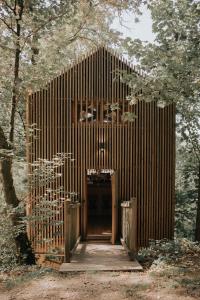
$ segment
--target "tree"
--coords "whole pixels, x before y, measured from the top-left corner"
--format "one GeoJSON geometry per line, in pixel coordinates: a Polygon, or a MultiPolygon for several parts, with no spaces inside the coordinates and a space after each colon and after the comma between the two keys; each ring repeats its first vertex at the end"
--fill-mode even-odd
{"type": "Polygon", "coordinates": [[[194,239],[195,233],[196,206],[198,195],[198,166],[196,163],[196,159],[193,154],[188,151],[186,156],[186,149],[185,151],[186,144],[185,139],[184,141],[178,132],[176,144],[177,145],[176,158],[176,196],[175,219],[175,228],[176,236],[179,237],[191,239],[194,239]]]}
{"type": "MultiPolygon", "coordinates": [[[[74,15],[74,13],[76,2],[68,1],[66,5],[61,1],[58,5],[56,1],[49,5],[43,1],[29,1],[17,0],[15,1],[2,1],[0,5],[0,20],[4,26],[1,40],[1,49],[12,51],[10,62],[13,66],[13,75],[10,79],[10,86],[12,91],[11,96],[11,102],[9,114],[10,124],[7,138],[1,126],[0,129],[0,137],[2,153],[1,160],[1,179],[6,203],[15,208],[19,205],[20,201],[17,196],[13,182],[12,171],[12,156],[8,155],[9,151],[14,148],[14,138],[16,114],[20,96],[21,86],[20,68],[22,57],[26,55],[24,49],[29,43],[32,53],[32,63],[34,63],[34,55],[36,55],[36,50],[33,46],[32,42],[40,31],[44,31],[51,27],[53,22],[60,21],[65,14],[69,17],[74,15]]],[[[20,232],[16,238],[16,243],[21,255],[20,260],[23,260],[27,263],[34,263],[34,256],[33,256],[26,232],[20,232]]],[[[12,216],[13,227],[17,225],[20,217],[16,214],[12,216]]]]}
{"type": "MultiPolygon", "coordinates": [[[[132,105],[138,101],[142,100],[149,101],[156,101],[158,106],[162,107],[170,103],[176,103],[177,111],[177,123],[178,129],[185,141],[185,154],[192,152],[200,169],[200,118],[199,114],[200,98],[199,90],[200,86],[200,76],[199,72],[200,60],[200,26],[200,5],[198,1],[192,0],[154,0],[152,1],[146,1],[148,9],[150,9],[153,22],[153,30],[156,35],[155,42],[151,43],[128,39],[126,41],[126,46],[131,57],[135,57],[138,61],[138,68],[141,72],[143,76],[132,75],[126,78],[129,82],[132,92],[129,99],[132,105]]],[[[196,228],[195,239],[200,241],[200,171],[199,174],[199,188],[197,206],[196,228]]]]}

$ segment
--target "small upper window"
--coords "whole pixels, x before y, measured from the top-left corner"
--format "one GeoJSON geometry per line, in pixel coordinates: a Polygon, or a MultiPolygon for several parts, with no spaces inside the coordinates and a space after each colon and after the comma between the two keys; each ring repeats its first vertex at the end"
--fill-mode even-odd
{"type": "Polygon", "coordinates": [[[124,122],[123,118],[122,117],[124,111],[128,111],[128,107],[126,106],[122,107],[122,105],[118,105],[116,109],[113,109],[113,105],[106,103],[102,101],[103,102],[97,103],[87,103],[89,104],[83,103],[82,106],[79,102],[78,104],[77,111],[77,121],[80,122],[94,122],[109,123],[124,122]]]}
{"type": "Polygon", "coordinates": [[[78,118],[80,122],[83,122],[87,120],[88,121],[96,121],[97,119],[97,109],[92,105],[91,105],[86,108],[86,105],[82,105],[82,111],[80,107],[79,112],[79,118],[78,118]]]}
{"type": "Polygon", "coordinates": [[[103,107],[103,122],[105,123],[116,122],[117,120],[117,113],[116,111],[112,111],[110,106],[109,104],[105,104],[103,107]]]}

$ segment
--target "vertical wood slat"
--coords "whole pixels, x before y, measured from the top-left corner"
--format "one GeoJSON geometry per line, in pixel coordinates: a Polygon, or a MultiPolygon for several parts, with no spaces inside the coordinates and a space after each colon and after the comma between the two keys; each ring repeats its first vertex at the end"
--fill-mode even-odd
{"type": "Polygon", "coordinates": [[[65,235],[64,242],[64,262],[66,263],[70,262],[70,223],[71,219],[70,212],[70,201],[66,200],[64,203],[64,237],[65,235]]]}
{"type": "MultiPolygon", "coordinates": [[[[173,233],[174,199],[174,159],[175,129],[174,120],[175,116],[174,105],[162,110],[156,107],[155,103],[139,103],[130,108],[127,104],[126,99],[128,87],[117,79],[114,83],[113,80],[117,67],[132,73],[130,65],[105,48],[101,48],[80,60],[69,68],[63,75],[50,82],[46,92],[34,93],[30,98],[28,124],[36,123],[42,129],[39,140],[31,139],[30,155],[28,159],[32,162],[41,157],[51,159],[56,153],[61,152],[71,153],[75,159],[74,163],[67,161],[63,169],[63,179],[57,179],[56,184],[51,184],[52,188],[59,188],[62,184],[66,192],[77,192],[83,204],[81,213],[82,225],[82,233],[86,230],[84,216],[87,210],[85,189],[86,173],[87,169],[113,169],[118,171],[118,192],[120,202],[136,196],[138,202],[137,211],[138,228],[137,234],[138,246],[146,246],[149,238],[171,237],[173,233]],[[122,123],[119,111],[117,113],[117,122],[103,123],[104,104],[113,104],[119,102],[123,112],[127,109],[136,113],[137,118],[133,124],[122,123]],[[97,107],[97,121],[79,122],[79,113],[85,106],[86,112],[89,105],[97,107]],[[98,146],[101,141],[105,143],[105,151],[101,153],[98,146]],[[46,129],[42,128],[43,123],[46,129]]],[[[63,247],[63,238],[56,236],[57,226],[49,225],[46,230],[42,230],[42,238],[53,239],[52,247],[63,247]]],[[[36,203],[36,197],[45,191],[37,189],[31,194],[32,208],[36,203]]],[[[41,225],[37,224],[35,229],[30,227],[30,234],[36,236],[41,225]]],[[[55,217],[55,221],[63,220],[63,208],[55,217]]],[[[39,252],[42,247],[34,245],[39,252]]],[[[44,243],[42,248],[48,249],[44,243]]]]}

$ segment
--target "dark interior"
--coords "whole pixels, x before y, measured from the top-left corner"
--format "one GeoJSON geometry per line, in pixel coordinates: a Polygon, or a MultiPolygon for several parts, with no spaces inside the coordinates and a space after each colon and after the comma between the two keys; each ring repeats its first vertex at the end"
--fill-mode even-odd
{"type": "Polygon", "coordinates": [[[88,221],[87,232],[88,236],[95,235],[103,237],[110,237],[112,230],[112,198],[111,183],[111,179],[110,174],[104,173],[99,174],[87,175],[87,180],[88,202],[88,221]]]}

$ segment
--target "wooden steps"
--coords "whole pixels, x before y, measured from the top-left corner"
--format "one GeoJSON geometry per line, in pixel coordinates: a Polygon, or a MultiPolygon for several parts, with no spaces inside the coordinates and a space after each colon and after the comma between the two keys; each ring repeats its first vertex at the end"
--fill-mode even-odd
{"type": "Polygon", "coordinates": [[[60,268],[60,273],[77,272],[102,271],[142,271],[143,269],[141,265],[135,260],[131,261],[126,252],[121,245],[112,245],[108,243],[81,243],[78,247],[72,258],[70,263],[63,263],[60,268]]]}

